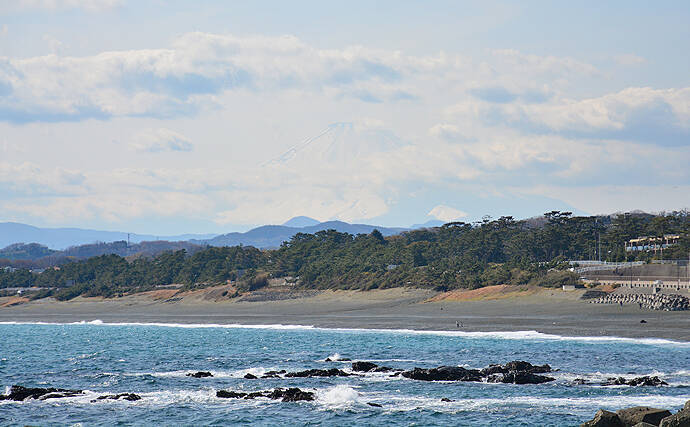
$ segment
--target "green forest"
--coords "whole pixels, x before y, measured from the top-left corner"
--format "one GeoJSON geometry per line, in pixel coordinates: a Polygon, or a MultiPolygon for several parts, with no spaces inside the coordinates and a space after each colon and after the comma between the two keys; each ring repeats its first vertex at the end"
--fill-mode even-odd
{"type": "Polygon", "coordinates": [[[267,285],[269,278],[289,277],[296,287],[312,289],[368,289],[409,286],[439,289],[474,288],[498,284],[531,284],[543,286],[558,286],[577,283],[578,278],[564,261],[598,259],[612,261],[650,260],[663,255],[650,252],[625,252],[624,243],[630,239],[645,236],[681,235],[680,241],[662,252],[665,259],[687,259],[690,252],[690,212],[684,211],[654,215],[630,213],[608,216],[572,216],[570,212],[551,211],[540,217],[520,221],[508,216],[494,219],[487,217],[476,223],[452,222],[436,228],[420,229],[385,238],[376,230],[369,234],[353,235],[332,230],[297,235],[277,249],[265,250],[242,246],[226,247],[208,247],[190,254],[185,250],[167,251],[156,256],[120,256],[115,254],[96,256],[80,261],[67,262],[39,273],[23,269],[0,269],[0,288],[33,286],[46,288],[33,296],[37,298],[51,295],[63,301],[80,295],[109,297],[154,289],[157,285],[181,284],[185,290],[225,283],[232,280],[240,293],[267,285]]]}

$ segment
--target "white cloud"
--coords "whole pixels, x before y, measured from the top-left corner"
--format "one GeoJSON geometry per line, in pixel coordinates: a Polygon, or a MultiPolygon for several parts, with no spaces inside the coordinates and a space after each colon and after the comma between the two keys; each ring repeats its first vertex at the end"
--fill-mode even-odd
{"type": "Polygon", "coordinates": [[[169,48],[103,52],[96,55],[80,57],[47,56],[23,58],[0,58],[0,84],[9,87],[9,95],[0,100],[0,117],[9,122],[56,121],[133,116],[167,117],[192,115],[204,109],[221,107],[216,97],[224,93],[242,91],[297,91],[327,94],[333,100],[353,99],[368,103],[416,102],[424,98],[464,94],[468,88],[503,85],[526,99],[552,91],[551,87],[537,87],[532,83],[536,74],[554,80],[575,73],[593,74],[595,68],[569,58],[541,57],[510,51],[496,52],[494,64],[474,64],[469,59],[441,52],[434,56],[414,56],[395,51],[354,46],[338,49],[320,49],[306,44],[293,36],[271,37],[243,37],[195,32],[181,35],[169,48]]]}
{"type": "Polygon", "coordinates": [[[428,214],[428,215],[433,217],[442,221],[448,222],[457,221],[468,216],[466,212],[447,206],[443,205],[438,205],[433,208],[428,214]]]}
{"type": "Polygon", "coordinates": [[[188,138],[178,133],[168,129],[162,128],[157,129],[146,129],[134,135],[129,145],[135,150],[155,153],[158,152],[175,151],[188,152],[193,150],[193,145],[188,138]]]}

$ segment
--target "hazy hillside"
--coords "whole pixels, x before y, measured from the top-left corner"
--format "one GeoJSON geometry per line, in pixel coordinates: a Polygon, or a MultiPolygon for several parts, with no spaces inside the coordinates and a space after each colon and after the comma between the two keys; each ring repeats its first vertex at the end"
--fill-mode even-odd
{"type": "Polygon", "coordinates": [[[328,221],[305,227],[293,227],[282,225],[268,225],[255,228],[244,233],[230,233],[214,237],[215,238],[199,241],[194,239],[192,242],[200,244],[207,244],[213,246],[235,246],[239,245],[252,246],[259,248],[272,248],[279,247],[282,242],[290,240],[296,233],[305,233],[312,234],[320,231],[332,229],[342,233],[357,234],[368,234],[377,229],[385,236],[397,234],[410,229],[404,228],[390,228],[364,224],[351,224],[340,221],[328,221]]]}
{"type": "MultiPolygon", "coordinates": [[[[51,249],[61,250],[69,247],[100,242],[127,241],[129,235],[125,232],[93,230],[74,228],[42,228],[24,224],[10,222],[0,223],[0,248],[16,243],[37,243],[46,246],[51,249]]],[[[130,234],[129,238],[131,243],[138,243],[144,241],[166,240],[171,241],[182,241],[194,239],[205,239],[215,236],[211,234],[191,234],[175,236],[161,236],[134,234],[130,234]]]]}

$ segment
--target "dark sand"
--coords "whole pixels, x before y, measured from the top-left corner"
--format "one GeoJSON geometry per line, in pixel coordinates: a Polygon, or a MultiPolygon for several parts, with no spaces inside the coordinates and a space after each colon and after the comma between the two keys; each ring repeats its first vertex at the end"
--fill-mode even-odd
{"type": "Polygon", "coordinates": [[[640,338],[660,338],[690,342],[690,312],[641,311],[637,306],[625,306],[593,304],[580,300],[581,291],[544,290],[534,294],[489,300],[425,302],[436,293],[426,290],[398,288],[394,289],[364,292],[354,291],[327,291],[315,296],[277,301],[241,302],[231,300],[215,301],[206,299],[198,295],[171,302],[138,295],[106,300],[78,298],[69,302],[58,302],[48,299],[7,307],[0,308],[0,322],[50,322],[65,323],[98,319],[108,323],[128,322],[206,324],[242,324],[249,325],[272,324],[311,325],[316,327],[333,328],[397,329],[483,331],[532,331],[567,336],[610,336],[640,338]],[[456,327],[456,322],[462,322],[462,328],[456,327]],[[648,322],[641,324],[642,318],[648,322]]]}

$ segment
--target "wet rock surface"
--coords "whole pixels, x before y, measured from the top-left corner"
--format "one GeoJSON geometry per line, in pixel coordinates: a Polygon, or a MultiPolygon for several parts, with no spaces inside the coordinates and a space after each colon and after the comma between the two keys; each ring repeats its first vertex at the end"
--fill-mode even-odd
{"type": "Polygon", "coordinates": [[[669,384],[662,380],[657,376],[643,376],[629,379],[622,377],[614,377],[608,378],[606,382],[600,384],[606,386],[618,385],[641,386],[663,386],[669,384]]]}
{"type": "Polygon", "coordinates": [[[528,372],[512,371],[501,375],[492,375],[487,378],[487,382],[494,383],[521,384],[540,384],[556,380],[554,378],[530,373],[528,372]]]}
{"type": "Polygon", "coordinates": [[[71,397],[84,394],[82,390],[76,390],[52,388],[37,388],[25,387],[18,385],[13,385],[10,389],[8,394],[4,395],[0,395],[0,400],[4,400],[23,401],[27,399],[34,399],[43,400],[59,398],[71,397]]]}
{"type": "Polygon", "coordinates": [[[192,373],[188,373],[185,375],[189,377],[198,378],[212,377],[214,376],[210,373],[212,372],[204,371],[197,371],[199,372],[192,373]]]}
{"type": "Polygon", "coordinates": [[[344,377],[352,375],[335,367],[330,369],[310,369],[302,371],[292,372],[285,373],[285,377],[291,378],[292,377],[333,377],[335,376],[344,377]]]}
{"type": "Polygon", "coordinates": [[[404,371],[400,374],[404,377],[417,380],[428,381],[482,381],[482,378],[478,370],[470,370],[456,366],[440,366],[442,367],[426,369],[416,368],[408,371],[404,371]]]}
{"type": "Polygon", "coordinates": [[[96,400],[116,400],[137,401],[142,399],[139,395],[132,393],[121,393],[119,394],[103,395],[96,398],[96,400]]]}
{"type": "Polygon", "coordinates": [[[304,391],[298,388],[287,388],[289,389],[276,388],[278,389],[246,393],[247,392],[241,392],[222,390],[217,391],[216,396],[220,398],[251,399],[262,397],[285,402],[306,401],[311,401],[315,400],[315,394],[312,392],[304,391]]]}
{"type": "Polygon", "coordinates": [[[532,365],[531,363],[523,361],[512,361],[503,365],[497,364],[493,364],[480,370],[474,369],[466,369],[461,367],[451,366],[444,366],[429,369],[417,368],[407,371],[403,371],[401,375],[407,378],[426,381],[474,381],[479,382],[485,379],[489,382],[498,383],[527,384],[539,384],[547,382],[554,381],[554,378],[538,375],[537,373],[551,372],[552,368],[548,364],[542,365],[532,365]]]}
{"type": "Polygon", "coordinates": [[[384,366],[379,366],[371,362],[361,361],[357,362],[352,362],[352,370],[356,372],[389,372],[397,370],[395,369],[384,366]]]}

